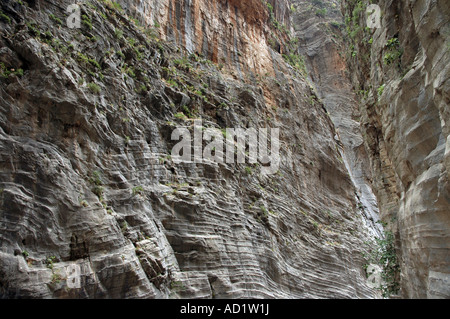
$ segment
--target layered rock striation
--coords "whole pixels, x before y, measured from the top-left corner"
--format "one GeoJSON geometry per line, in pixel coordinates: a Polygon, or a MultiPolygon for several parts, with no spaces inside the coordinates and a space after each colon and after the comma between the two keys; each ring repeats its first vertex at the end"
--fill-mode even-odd
{"type": "Polygon", "coordinates": [[[339,1],[323,1],[323,2],[303,0],[304,1],[292,1],[294,34],[298,40],[298,52],[303,56],[308,67],[310,81],[316,90],[336,128],[339,140],[342,144],[342,154],[341,161],[345,163],[356,189],[356,197],[362,212],[367,216],[366,220],[369,221],[376,237],[381,237],[383,229],[379,222],[379,216],[377,200],[374,194],[372,183],[373,179],[368,156],[366,150],[360,121],[359,100],[351,82],[344,52],[347,45],[342,14],[339,1]]]}
{"type": "Polygon", "coordinates": [[[381,216],[391,230],[396,234],[397,252],[400,258],[402,296],[409,298],[448,298],[450,294],[450,265],[448,261],[450,228],[449,139],[449,86],[449,62],[450,57],[449,42],[450,32],[449,25],[450,9],[446,1],[386,1],[377,1],[381,13],[380,26],[374,29],[366,28],[366,1],[343,1],[342,9],[346,19],[346,26],[351,42],[348,53],[348,58],[352,80],[361,97],[361,111],[365,144],[370,158],[374,189],[378,199],[381,216]]]}
{"type": "Polygon", "coordinates": [[[226,66],[225,70],[232,71],[235,76],[242,80],[247,79],[253,79],[255,75],[270,72],[273,76],[272,53],[267,44],[267,40],[271,33],[280,34],[280,30],[271,28],[272,19],[276,22],[280,29],[290,30],[291,26],[288,1],[263,1],[259,0],[241,1],[230,0],[222,1],[165,0],[161,1],[153,0],[149,1],[119,1],[125,10],[138,17],[144,24],[155,26],[161,39],[175,43],[183,47],[190,53],[195,52],[216,63],[226,66]]]}
{"type": "Polygon", "coordinates": [[[286,62],[281,54],[289,51],[289,7],[285,1],[262,2],[258,1],[184,1],[117,2],[93,0],[80,5],[81,28],[68,28],[66,19],[72,13],[65,11],[72,1],[5,1],[1,2],[0,175],[0,297],[8,298],[376,298],[380,293],[368,286],[363,268],[364,243],[374,232],[369,219],[361,210],[355,197],[356,189],[341,158],[342,151],[334,125],[312,87],[299,69],[286,62]],[[259,164],[177,163],[170,152],[175,143],[170,136],[179,126],[194,131],[194,120],[202,120],[202,129],[217,128],[227,138],[225,128],[280,128],[280,168],[276,174],[266,175],[259,164]]]}

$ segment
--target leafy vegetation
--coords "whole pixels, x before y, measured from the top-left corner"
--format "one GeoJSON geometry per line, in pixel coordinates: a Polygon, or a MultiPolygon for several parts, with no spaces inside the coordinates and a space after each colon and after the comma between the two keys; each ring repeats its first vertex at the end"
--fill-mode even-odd
{"type": "MultiPolygon", "coordinates": [[[[345,19],[346,31],[352,43],[352,47],[349,52],[349,57],[355,58],[358,56],[357,51],[354,49],[357,44],[361,50],[366,49],[358,41],[362,39],[362,43],[369,44],[369,40],[372,35],[370,29],[362,27],[360,23],[365,17],[364,13],[366,9],[367,5],[366,1],[349,1],[349,13],[345,14],[345,19]]],[[[365,55],[361,55],[361,58],[366,57],[365,55]]],[[[368,54],[367,58],[371,56],[368,54]]]]}
{"type": "Polygon", "coordinates": [[[325,8],[320,8],[322,9],[317,9],[315,12],[316,16],[321,17],[325,17],[327,13],[327,9],[325,8]]]}
{"type": "Polygon", "coordinates": [[[102,0],[105,5],[111,9],[114,9],[120,12],[122,12],[124,11],[120,3],[114,1],[106,0],[102,0]]]}
{"type": "Polygon", "coordinates": [[[20,77],[22,77],[24,74],[24,70],[20,68],[16,70],[12,68],[10,69],[7,68],[4,63],[0,63],[0,77],[3,78],[7,78],[13,75],[20,77]]]}
{"type": "Polygon", "coordinates": [[[87,66],[91,65],[97,69],[101,69],[101,68],[100,64],[95,60],[96,59],[90,58],[84,54],[80,52],[78,52],[77,56],[77,60],[80,62],[84,63],[87,66]]]}
{"type": "Polygon", "coordinates": [[[180,112],[176,113],[175,112],[174,117],[177,119],[186,120],[188,119],[186,115],[184,113],[180,112]]]}
{"type": "Polygon", "coordinates": [[[104,190],[103,186],[97,186],[96,184],[92,190],[93,193],[100,199],[102,198],[104,191],[104,190]]]}
{"type": "Polygon", "coordinates": [[[400,60],[403,55],[403,50],[400,46],[400,43],[398,38],[394,37],[394,38],[389,39],[386,44],[386,49],[387,47],[388,51],[384,56],[384,62],[386,65],[390,65],[395,63],[396,62],[397,62],[399,67],[401,67],[400,62],[400,60]]]}
{"type": "Polygon", "coordinates": [[[92,93],[97,94],[101,92],[101,90],[100,86],[93,82],[91,82],[87,84],[88,89],[89,89],[92,93]]]}
{"type": "Polygon", "coordinates": [[[40,30],[39,30],[35,21],[30,21],[26,23],[26,24],[30,33],[31,34],[35,36],[40,36],[40,30]]]}
{"type": "Polygon", "coordinates": [[[89,30],[92,30],[93,28],[92,22],[90,18],[88,18],[90,17],[89,16],[85,15],[85,14],[81,16],[82,24],[88,27],[89,30]]]}
{"type": "Polygon", "coordinates": [[[369,254],[362,254],[367,261],[367,263],[364,267],[367,272],[368,265],[372,264],[380,266],[382,270],[381,277],[381,283],[379,288],[385,298],[398,293],[400,288],[399,282],[400,278],[400,267],[397,258],[395,248],[395,239],[392,232],[386,232],[382,238],[376,238],[374,244],[365,243],[369,246],[369,254]]]}
{"type": "Polygon", "coordinates": [[[0,20],[2,20],[9,24],[11,24],[11,18],[4,13],[2,13],[4,12],[0,10],[0,20]]]}
{"type": "Polygon", "coordinates": [[[47,258],[45,262],[46,262],[47,268],[51,269],[52,271],[54,267],[54,262],[56,261],[56,257],[55,256],[51,256],[47,258]]]}
{"type": "Polygon", "coordinates": [[[89,182],[92,184],[99,186],[103,185],[103,182],[101,178],[101,173],[98,171],[94,171],[89,179],[89,182]]]}
{"type": "Polygon", "coordinates": [[[64,278],[63,279],[62,275],[56,272],[52,274],[51,282],[54,284],[60,283],[64,278]]]}
{"type": "Polygon", "coordinates": [[[378,94],[378,97],[381,97],[383,95],[385,87],[385,84],[381,85],[377,90],[378,94]]]}
{"type": "Polygon", "coordinates": [[[138,187],[134,187],[132,190],[132,192],[133,196],[140,194],[138,195],[140,195],[144,192],[144,188],[141,186],[136,186],[138,187]]]}
{"type": "Polygon", "coordinates": [[[302,75],[307,76],[307,71],[304,59],[304,57],[297,54],[291,53],[287,54],[284,54],[283,57],[287,63],[288,63],[293,67],[299,71],[302,75]]]}
{"type": "Polygon", "coordinates": [[[124,32],[120,29],[115,29],[115,37],[118,39],[122,39],[124,34],[124,32]]]}
{"type": "MultiPolygon", "coordinates": [[[[281,23],[276,19],[273,6],[268,2],[263,0],[263,2],[266,6],[268,10],[269,14],[269,17],[273,27],[278,30],[280,31],[287,32],[287,29],[285,25],[281,23]]],[[[294,6],[291,6],[291,10],[293,7],[294,6]]]]}
{"type": "Polygon", "coordinates": [[[62,20],[58,18],[52,13],[50,13],[49,16],[50,19],[55,22],[59,25],[62,25],[63,24],[62,20]]]}

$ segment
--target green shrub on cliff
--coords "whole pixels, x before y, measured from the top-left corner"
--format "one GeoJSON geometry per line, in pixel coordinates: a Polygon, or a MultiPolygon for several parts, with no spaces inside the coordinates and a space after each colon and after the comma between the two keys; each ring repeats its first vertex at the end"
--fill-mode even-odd
{"type": "Polygon", "coordinates": [[[11,18],[5,14],[4,15],[3,11],[0,10],[0,20],[2,20],[9,24],[11,24],[11,18]]]}
{"type": "Polygon", "coordinates": [[[377,265],[382,269],[381,276],[381,281],[379,289],[384,297],[387,298],[398,293],[400,288],[399,280],[400,276],[400,267],[397,258],[395,248],[395,238],[392,232],[387,231],[382,238],[375,238],[375,244],[369,246],[369,254],[363,254],[367,261],[365,268],[366,270],[370,264],[377,265]]]}
{"type": "Polygon", "coordinates": [[[288,63],[293,67],[296,69],[305,76],[307,76],[307,71],[304,59],[304,57],[297,54],[291,53],[287,54],[284,54],[283,57],[287,63],[288,63]]]}
{"type": "Polygon", "coordinates": [[[384,56],[384,62],[386,65],[390,65],[396,62],[398,62],[398,63],[400,67],[400,60],[403,55],[403,50],[400,46],[400,43],[398,38],[394,37],[394,38],[389,39],[386,44],[386,49],[387,47],[388,51],[384,56]]]}

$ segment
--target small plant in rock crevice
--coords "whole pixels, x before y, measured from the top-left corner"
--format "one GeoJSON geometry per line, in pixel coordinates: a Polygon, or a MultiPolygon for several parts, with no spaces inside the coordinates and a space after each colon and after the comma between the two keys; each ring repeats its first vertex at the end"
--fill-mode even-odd
{"type": "Polygon", "coordinates": [[[144,192],[144,188],[141,186],[136,186],[138,187],[134,187],[132,190],[132,192],[133,196],[140,195],[144,192]]]}
{"type": "Polygon", "coordinates": [[[88,88],[92,93],[97,94],[101,92],[101,90],[100,86],[93,82],[87,84],[88,88]]]}
{"type": "Polygon", "coordinates": [[[394,37],[394,38],[389,39],[386,44],[387,51],[384,56],[383,60],[386,65],[390,65],[396,63],[397,63],[398,67],[401,68],[401,58],[403,55],[403,48],[400,47],[400,43],[398,38],[394,37]]]}
{"type": "Polygon", "coordinates": [[[363,267],[367,271],[368,266],[372,264],[380,266],[382,270],[381,275],[381,283],[379,289],[384,297],[387,298],[398,293],[400,289],[400,268],[397,257],[395,247],[395,238],[393,233],[387,230],[382,238],[376,238],[374,243],[366,243],[369,249],[369,253],[363,253],[363,257],[367,260],[367,264],[363,267]]]}
{"type": "Polygon", "coordinates": [[[385,87],[385,84],[381,85],[377,90],[378,96],[380,99],[382,95],[383,95],[385,87]]]}

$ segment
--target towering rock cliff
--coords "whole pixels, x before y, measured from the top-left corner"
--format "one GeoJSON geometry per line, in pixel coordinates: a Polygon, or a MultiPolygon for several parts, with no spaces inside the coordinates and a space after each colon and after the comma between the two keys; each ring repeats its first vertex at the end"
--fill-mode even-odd
{"type": "Polygon", "coordinates": [[[450,57],[450,8],[447,1],[393,1],[381,0],[376,2],[380,9],[380,25],[373,29],[367,28],[366,1],[343,1],[342,8],[346,22],[346,28],[351,42],[347,54],[352,81],[361,99],[361,110],[364,138],[370,159],[374,189],[378,199],[381,217],[395,235],[401,270],[401,280],[402,296],[409,298],[450,298],[450,265],[448,260],[450,244],[450,222],[449,145],[450,57]]]}
{"type": "Polygon", "coordinates": [[[275,20],[286,29],[290,28],[289,6],[287,0],[266,2],[271,10],[261,0],[239,1],[184,1],[162,0],[160,1],[119,1],[123,8],[139,19],[143,24],[157,26],[158,35],[163,40],[175,43],[185,49],[190,53],[196,52],[215,63],[220,63],[226,66],[225,70],[232,69],[241,80],[250,77],[268,72],[273,72],[271,53],[267,45],[267,35],[270,31],[269,18],[271,14],[275,20]]]}
{"type": "Polygon", "coordinates": [[[300,0],[292,2],[292,16],[295,32],[295,36],[298,40],[298,51],[305,59],[309,72],[309,77],[335,126],[338,135],[343,147],[342,159],[345,163],[356,189],[357,200],[364,209],[362,210],[378,237],[384,231],[379,223],[377,201],[372,188],[372,175],[370,169],[369,159],[364,145],[363,134],[361,128],[358,98],[351,83],[345,57],[346,37],[343,26],[343,17],[340,11],[340,1],[318,1],[300,0]]]}
{"type": "Polygon", "coordinates": [[[1,141],[0,296],[5,297],[64,298],[176,298],[301,297],[324,298],[379,297],[378,292],[368,286],[363,268],[364,242],[375,233],[355,197],[356,190],[341,158],[342,149],[332,122],[306,78],[301,57],[291,50],[292,31],[289,18],[290,6],[286,1],[93,1],[80,4],[81,28],[69,28],[66,21],[74,11],[65,11],[72,1],[1,1],[1,141]],[[280,169],[273,175],[264,174],[260,164],[176,163],[172,157],[172,132],[178,127],[185,127],[192,132],[196,118],[204,128],[220,128],[226,138],[225,128],[280,128],[280,169]]]}
{"type": "MultiPolygon", "coordinates": [[[[365,269],[373,256],[373,243],[390,244],[377,215],[395,235],[403,296],[447,297],[448,293],[448,158],[448,49],[447,10],[438,0],[426,8],[425,1],[410,1],[405,5],[383,2],[383,25],[364,41],[369,31],[360,26],[364,22],[363,2],[342,1],[345,25],[338,1],[135,0],[129,1],[89,0],[74,6],[71,0],[5,0],[0,4],[0,297],[9,298],[380,298],[380,291],[369,286],[365,269]],[[181,128],[193,135],[213,128],[232,145],[238,143],[227,133],[226,128],[279,128],[279,170],[270,175],[261,162],[252,165],[250,144],[241,151],[246,163],[221,163],[207,160],[180,162],[174,158],[173,132],[181,128]],[[345,57],[346,28],[354,42],[345,57]]],[[[207,146],[207,141],[191,147],[196,150],[207,146]]]]}

